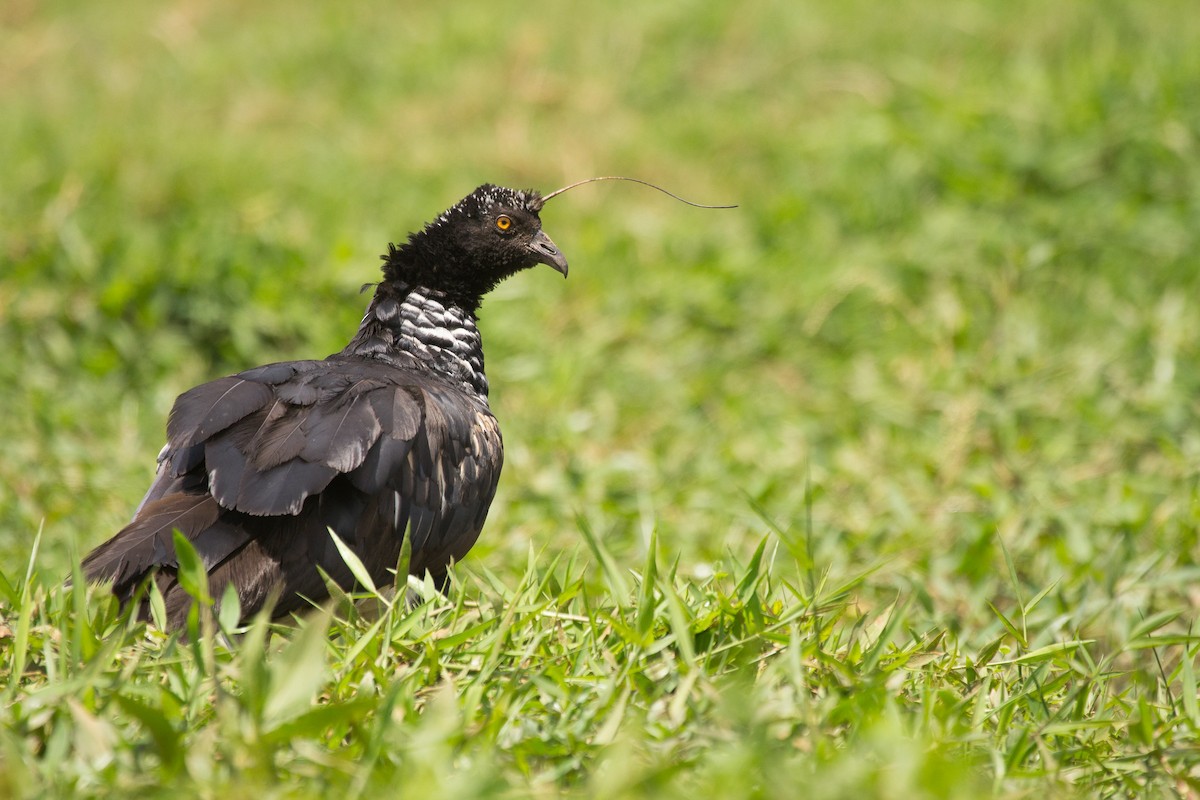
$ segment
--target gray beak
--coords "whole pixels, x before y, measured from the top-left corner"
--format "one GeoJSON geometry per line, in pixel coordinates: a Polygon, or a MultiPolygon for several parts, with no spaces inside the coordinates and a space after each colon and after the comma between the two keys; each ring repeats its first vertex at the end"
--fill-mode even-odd
{"type": "Polygon", "coordinates": [[[548,235],[540,229],[528,246],[531,253],[536,262],[545,264],[560,272],[566,278],[568,271],[568,265],[566,259],[548,235]]]}

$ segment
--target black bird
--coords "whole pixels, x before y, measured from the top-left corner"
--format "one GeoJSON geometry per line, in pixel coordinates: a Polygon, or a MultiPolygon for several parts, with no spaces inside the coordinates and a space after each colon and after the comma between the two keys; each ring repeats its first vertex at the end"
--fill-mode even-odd
{"type": "Polygon", "coordinates": [[[506,277],[540,263],[567,275],[567,261],[541,227],[542,195],[484,184],[384,256],[383,276],[355,336],[343,350],[322,360],[275,363],[203,384],[178,397],[170,414],[156,478],[129,524],[87,556],[82,567],[89,582],[110,582],[121,603],[129,603],[146,577],[153,576],[165,598],[169,627],[181,627],[192,600],[180,586],[172,532],[177,529],[194,545],[208,573],[212,595],[218,599],[230,584],[236,591],[246,619],[275,598],[274,615],[284,616],[328,595],[318,566],[345,588],[355,583],[327,530],[349,544],[377,584],[390,583],[405,534],[412,542],[410,573],[444,583],[450,563],[462,559],[478,538],[495,492],[502,465],[502,439],[489,405],[481,338],[475,319],[482,297],[506,277]]]}

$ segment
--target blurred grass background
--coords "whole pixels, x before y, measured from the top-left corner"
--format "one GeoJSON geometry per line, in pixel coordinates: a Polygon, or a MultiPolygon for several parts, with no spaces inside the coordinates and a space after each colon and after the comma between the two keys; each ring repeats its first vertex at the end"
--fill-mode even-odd
{"type": "Polygon", "coordinates": [[[595,174],[627,174],[654,181],[699,202],[739,202],[737,211],[696,211],[634,185],[581,187],[548,205],[542,220],[572,263],[569,281],[535,270],[503,285],[481,310],[494,409],[505,433],[507,465],[488,526],[471,559],[508,578],[521,574],[529,547],[551,553],[578,548],[580,519],[601,535],[622,565],[641,565],[652,529],[684,575],[700,578],[747,558],[763,534],[775,529],[800,564],[847,574],[877,565],[857,599],[867,610],[912,593],[920,620],[979,643],[1000,629],[986,603],[1020,602],[1044,589],[1078,635],[1108,640],[1160,607],[1196,607],[1200,382],[1200,16],[1189,2],[823,2],[528,4],[125,2],[120,5],[9,0],[0,15],[0,559],[20,565],[44,526],[43,567],[67,573],[69,560],[121,527],[147,487],[173,397],[198,382],[272,360],[322,356],[344,345],[366,305],[358,287],[378,275],[377,255],[483,181],[547,190],[595,174]]]}
{"type": "Polygon", "coordinates": [[[124,523],[148,481],[172,398],[197,382],[266,361],[326,355],[344,345],[365,305],[358,286],[377,277],[377,254],[484,180],[548,190],[590,174],[633,174],[706,202],[739,202],[736,212],[698,212],[631,185],[582,188],[548,206],[544,222],[574,265],[569,282],[531,272],[504,286],[482,311],[495,404],[510,453],[498,504],[476,557],[519,565],[529,542],[554,550],[570,545],[580,513],[636,564],[650,523],[692,569],[748,546],[766,527],[754,505],[787,529],[800,520],[809,469],[821,560],[891,559],[906,574],[959,583],[992,573],[991,531],[1002,526],[1025,562],[1085,575],[1087,562],[1167,549],[1191,556],[1195,526],[1160,524],[1192,511],[1197,458],[1197,135],[1200,130],[1200,22],[1180,4],[908,4],[881,14],[869,3],[677,3],[659,8],[455,7],[337,4],[126,3],[119,15],[100,5],[13,2],[3,11],[0,338],[2,419],[0,553],[18,561],[43,523],[52,560],[93,545],[124,523]]]}

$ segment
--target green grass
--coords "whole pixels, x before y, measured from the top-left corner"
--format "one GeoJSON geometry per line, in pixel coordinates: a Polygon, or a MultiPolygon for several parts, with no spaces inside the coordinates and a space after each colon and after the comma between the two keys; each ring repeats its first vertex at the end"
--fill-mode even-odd
{"type": "Polygon", "coordinates": [[[108,5],[15,1],[0,8],[0,663],[0,796],[294,796],[909,797],[1184,796],[1200,794],[1200,713],[1196,684],[1200,505],[1200,17],[1187,2],[716,3],[551,5],[132,2],[108,5]],[[292,626],[180,641],[120,616],[102,593],[62,587],[81,554],[123,525],[146,487],[173,397],[198,382],[264,362],[339,350],[357,324],[381,251],[484,180],[548,190],[592,174],[634,174],[702,202],[739,202],[738,211],[695,211],[635,185],[598,184],[553,200],[542,219],[571,262],[570,280],[534,270],[505,284],[482,309],[494,408],[506,435],[506,473],[481,542],[455,573],[455,589],[408,612],[381,598],[359,608],[343,601],[292,626]]]}

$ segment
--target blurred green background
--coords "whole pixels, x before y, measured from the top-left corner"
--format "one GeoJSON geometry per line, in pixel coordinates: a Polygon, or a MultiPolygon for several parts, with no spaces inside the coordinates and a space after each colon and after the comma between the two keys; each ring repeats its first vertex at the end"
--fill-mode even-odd
{"type": "Polygon", "coordinates": [[[772,527],[801,562],[839,571],[881,567],[861,590],[866,606],[915,590],[928,619],[956,630],[992,618],[983,601],[1011,592],[1002,543],[1031,594],[1057,581],[1055,602],[1076,609],[1166,596],[1192,604],[1197,531],[1200,239],[1200,16],[1191,3],[1098,2],[519,4],[124,2],[120,4],[8,0],[0,11],[0,562],[19,572],[38,528],[44,527],[43,565],[55,571],[125,523],[149,481],[173,397],[196,383],[264,362],[329,354],[345,344],[366,304],[359,285],[377,278],[379,253],[484,181],[546,190],[596,174],[636,175],[702,202],[738,202],[737,211],[696,211],[636,185],[596,184],[555,199],[542,220],[573,266],[567,282],[547,270],[518,275],[486,302],[481,314],[495,409],[505,434],[508,461],[488,527],[471,557],[502,575],[520,571],[528,552],[576,548],[581,518],[603,536],[622,564],[641,564],[651,529],[685,575],[701,577],[745,558],[772,527]]]}

